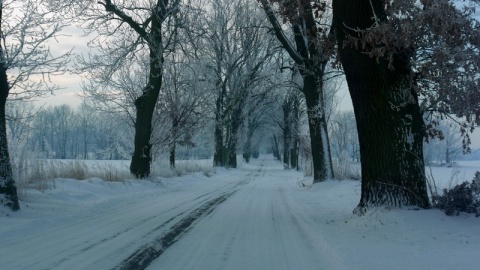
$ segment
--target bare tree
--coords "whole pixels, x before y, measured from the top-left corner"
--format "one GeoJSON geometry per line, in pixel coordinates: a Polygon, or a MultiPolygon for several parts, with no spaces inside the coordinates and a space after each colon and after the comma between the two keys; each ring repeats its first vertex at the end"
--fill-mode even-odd
{"type": "Polygon", "coordinates": [[[130,168],[131,173],[138,178],[144,178],[149,176],[152,157],[151,147],[152,149],[151,139],[153,128],[152,124],[155,108],[162,85],[164,66],[164,57],[169,46],[174,42],[176,25],[173,15],[180,11],[181,5],[180,0],[138,1],[119,1],[103,0],[91,5],[90,1],[68,1],[64,5],[72,10],[77,14],[76,21],[88,32],[97,34],[97,38],[90,43],[96,49],[96,53],[85,59],[81,59],[80,63],[92,83],[98,87],[112,89],[116,81],[121,80],[121,67],[129,66],[134,68],[125,72],[139,71],[146,76],[148,82],[144,86],[140,95],[134,97],[135,113],[135,128],[134,151],[130,168]],[[138,70],[142,65],[141,55],[148,55],[148,65],[146,70],[138,70]]]}
{"type": "Polygon", "coordinates": [[[249,0],[234,1],[214,0],[210,2],[212,8],[206,15],[204,24],[208,26],[205,30],[204,50],[201,56],[205,61],[205,65],[211,74],[209,79],[215,92],[215,135],[214,166],[237,167],[236,154],[239,132],[244,119],[244,108],[253,90],[261,84],[265,76],[264,70],[270,61],[274,52],[274,47],[270,41],[270,37],[267,33],[264,20],[260,14],[260,10],[249,0]]]}
{"type": "Polygon", "coordinates": [[[456,121],[457,120],[447,119],[440,122],[435,128],[438,132],[435,137],[430,139],[424,143],[425,162],[428,163],[436,162],[437,163],[444,163],[448,165],[454,162],[460,154],[465,153],[463,148],[462,135],[460,131],[460,127],[456,121]]]}
{"type": "Polygon", "coordinates": [[[458,155],[462,153],[462,140],[460,131],[458,126],[454,123],[447,123],[443,132],[444,138],[444,149],[445,163],[450,164],[456,161],[458,155]]]}
{"type": "Polygon", "coordinates": [[[93,115],[94,117],[93,107],[88,106],[85,102],[81,102],[83,103],[76,109],[75,115],[76,114],[75,118],[76,122],[76,130],[79,132],[74,132],[77,134],[77,138],[75,141],[80,144],[83,149],[82,154],[83,159],[88,159],[89,155],[90,145],[92,140],[93,126],[93,115]]]}
{"type": "MultiPolygon", "coordinates": [[[[167,145],[174,166],[176,145],[192,145],[191,138],[194,134],[195,127],[199,125],[206,110],[202,108],[206,95],[198,65],[192,62],[191,55],[195,49],[192,41],[195,30],[190,26],[193,15],[199,15],[196,7],[184,5],[180,7],[180,2],[178,2],[177,9],[165,23],[162,32],[166,37],[161,58],[162,70],[161,78],[154,77],[161,80],[161,88],[158,92],[151,120],[151,132],[149,141],[151,158],[160,151],[164,151],[167,145]]],[[[125,53],[126,58],[114,60],[121,61],[116,69],[104,71],[103,67],[95,67],[95,56],[83,62],[83,66],[89,69],[88,74],[90,81],[84,85],[83,90],[97,110],[107,112],[117,112],[126,115],[131,125],[138,126],[138,111],[135,106],[145,93],[144,85],[150,85],[151,76],[144,71],[151,69],[151,54],[140,44],[136,44],[137,48],[125,53]]],[[[106,54],[114,50],[115,43],[108,51],[106,47],[101,50],[106,54]]],[[[104,57],[109,60],[102,65],[111,64],[109,56],[104,57]]],[[[141,10],[140,3],[135,7],[141,10]]],[[[83,19],[88,21],[87,17],[83,19]]]]}
{"type": "Polygon", "coordinates": [[[177,145],[195,147],[192,139],[206,121],[207,113],[207,102],[210,95],[205,84],[202,73],[199,69],[200,65],[194,66],[185,59],[183,61],[177,60],[172,54],[172,59],[166,59],[165,80],[165,89],[160,94],[160,102],[162,105],[158,106],[159,114],[165,115],[166,121],[159,121],[158,125],[168,125],[171,127],[166,134],[160,140],[162,145],[168,145],[170,155],[169,159],[171,168],[175,168],[175,156],[177,145]]]}
{"type": "Polygon", "coordinates": [[[0,132],[0,201],[14,210],[19,210],[19,205],[8,150],[8,145],[6,129],[6,107],[7,97],[21,99],[38,97],[57,88],[50,81],[50,76],[63,73],[66,69],[66,60],[69,53],[53,56],[46,42],[55,38],[63,26],[58,16],[47,10],[45,1],[22,0],[16,1],[0,0],[0,132]]]}
{"type": "Polygon", "coordinates": [[[53,109],[54,123],[55,137],[54,141],[56,144],[58,151],[57,157],[61,159],[65,159],[68,157],[67,154],[68,144],[72,143],[71,142],[71,136],[73,129],[73,109],[68,105],[63,105],[59,106],[55,106],[53,109]]]}

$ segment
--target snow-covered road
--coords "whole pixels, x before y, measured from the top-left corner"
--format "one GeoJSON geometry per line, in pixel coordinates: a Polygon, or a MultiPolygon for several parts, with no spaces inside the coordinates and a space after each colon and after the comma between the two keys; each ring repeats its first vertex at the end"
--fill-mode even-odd
{"type": "MultiPolygon", "coordinates": [[[[78,180],[58,179],[52,187],[43,192],[32,189],[22,191],[21,211],[13,213],[0,208],[0,269],[12,270],[63,269],[67,270],[86,269],[163,269],[174,270],[229,269],[275,270],[284,269],[333,270],[342,269],[377,270],[430,269],[441,270],[478,268],[477,254],[480,247],[480,220],[473,215],[461,214],[457,217],[449,217],[438,210],[371,209],[365,217],[352,216],[352,211],[358,202],[360,193],[360,182],[330,180],[311,186],[300,184],[311,179],[296,171],[284,170],[281,164],[268,155],[249,164],[242,164],[238,170],[217,169],[216,174],[208,177],[201,173],[156,181],[127,181],[123,183],[111,183],[96,179],[78,180]]],[[[470,175],[480,166],[460,168],[470,175]]],[[[443,168],[437,172],[447,175],[443,168]]]]}
{"type": "Polygon", "coordinates": [[[291,185],[297,185],[295,179],[286,178],[283,169],[277,165],[267,164],[267,167],[260,167],[254,171],[253,178],[245,184],[207,216],[198,220],[191,230],[179,241],[163,253],[148,269],[265,269],[344,269],[338,258],[321,236],[322,232],[318,230],[318,225],[306,215],[302,213],[302,209],[288,194],[292,189],[291,185]]]}
{"type": "MultiPolygon", "coordinates": [[[[135,253],[144,249],[146,245],[154,244],[165,235],[172,237],[171,231],[189,219],[193,222],[197,218],[204,216],[206,211],[212,211],[216,205],[238,189],[240,184],[251,179],[252,171],[242,171],[223,181],[211,181],[201,184],[196,184],[189,188],[184,187],[176,191],[164,192],[160,189],[150,192],[136,193],[137,198],[127,197],[124,201],[119,198],[113,201],[107,201],[94,206],[101,209],[86,209],[77,211],[74,216],[67,216],[73,213],[67,213],[65,217],[54,215],[53,219],[38,221],[39,227],[34,224],[24,224],[29,230],[14,228],[0,235],[2,242],[0,246],[0,255],[2,269],[110,269],[122,266],[128,258],[137,261],[139,257],[129,258],[135,253]],[[19,235],[16,230],[22,231],[23,235],[19,235]]],[[[137,266],[129,269],[139,269],[137,266]]]]}
{"type": "MultiPolygon", "coordinates": [[[[19,236],[14,230],[4,232],[0,249],[2,269],[144,269],[149,265],[149,269],[307,269],[314,265],[336,264],[335,258],[322,243],[309,237],[316,227],[287,196],[289,185],[296,185],[295,181],[286,179],[281,165],[271,160],[264,160],[245,169],[228,172],[229,179],[216,179],[166,192],[159,189],[131,195],[125,199],[108,200],[65,215],[54,215],[51,220],[43,219],[48,224],[22,224],[31,227],[26,235],[20,227],[23,234],[19,236]]],[[[227,174],[220,174],[214,177],[223,177],[227,174]]]]}

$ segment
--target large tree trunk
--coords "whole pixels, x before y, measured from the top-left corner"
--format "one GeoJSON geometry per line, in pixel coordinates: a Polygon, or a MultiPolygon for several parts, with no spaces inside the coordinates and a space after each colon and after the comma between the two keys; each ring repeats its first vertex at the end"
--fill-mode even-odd
{"type": "Polygon", "coordinates": [[[225,151],[223,139],[223,132],[224,126],[223,128],[224,123],[222,115],[223,115],[223,91],[218,98],[217,96],[216,107],[215,119],[214,136],[214,150],[213,165],[216,166],[221,166],[221,167],[225,166],[225,151]]]}
{"type": "Polygon", "coordinates": [[[152,124],[153,114],[156,102],[156,98],[158,95],[159,87],[157,91],[152,87],[146,86],[150,90],[135,100],[136,114],[134,146],[134,151],[130,167],[131,173],[140,179],[148,177],[150,174],[150,167],[152,158],[151,155],[151,150],[152,146],[150,142],[152,131],[152,124]]]}
{"type": "Polygon", "coordinates": [[[227,144],[227,154],[228,152],[227,161],[227,167],[230,168],[237,168],[237,157],[236,153],[238,138],[238,131],[240,127],[242,121],[241,117],[243,105],[239,105],[239,108],[235,109],[232,113],[231,120],[228,127],[230,132],[229,133],[227,144]]]}
{"type": "MultiPolygon", "coordinates": [[[[8,207],[15,211],[20,209],[18,199],[16,186],[13,177],[13,173],[8,149],[8,145],[6,127],[6,103],[9,92],[9,88],[6,71],[6,69],[0,62],[0,203],[8,207]]],[[[3,51],[0,47],[0,59],[4,59],[3,51]]],[[[0,12],[0,23],[1,21],[1,10],[0,12]]]]}
{"type": "Polygon", "coordinates": [[[429,207],[426,185],[422,146],[424,131],[423,119],[419,108],[417,95],[411,87],[409,59],[408,54],[396,55],[393,60],[393,69],[389,69],[387,60],[371,58],[360,50],[348,45],[343,45],[347,34],[356,35],[351,29],[365,29],[373,25],[372,5],[375,9],[376,16],[383,18],[382,0],[358,0],[354,1],[340,0],[334,0],[333,4],[335,24],[340,57],[347,80],[356,118],[359,138],[362,175],[362,186],[361,199],[356,211],[360,214],[364,213],[365,209],[372,206],[409,206],[414,205],[422,207],[429,207]]]}
{"type": "Polygon", "coordinates": [[[300,102],[299,97],[296,93],[292,95],[293,103],[292,101],[293,108],[292,113],[293,119],[291,127],[292,131],[293,143],[292,149],[290,155],[290,164],[291,168],[296,168],[294,169],[299,170],[298,157],[299,159],[299,140],[298,136],[299,132],[300,114],[300,102]]]}
{"type": "Polygon", "coordinates": [[[290,158],[289,156],[291,149],[291,127],[293,120],[292,122],[291,116],[292,104],[290,96],[286,96],[283,105],[282,103],[283,117],[283,146],[284,144],[283,153],[283,158],[284,168],[286,169],[290,168],[289,165],[290,158]]]}
{"type": "Polygon", "coordinates": [[[251,156],[252,152],[251,148],[252,148],[251,142],[251,138],[252,137],[248,136],[243,149],[243,158],[245,159],[246,163],[249,163],[251,156]]]}
{"type": "Polygon", "coordinates": [[[175,157],[176,149],[176,145],[177,144],[173,143],[170,148],[170,154],[169,158],[170,166],[171,169],[175,169],[175,157]]]}
{"type": "Polygon", "coordinates": [[[150,65],[149,82],[143,91],[143,94],[135,100],[136,114],[134,146],[134,151],[130,167],[130,172],[138,178],[147,178],[150,174],[150,167],[152,158],[151,153],[152,146],[150,142],[152,131],[152,121],[154,111],[162,84],[163,72],[163,48],[161,32],[161,23],[158,16],[152,16],[152,44],[150,44],[150,65]]]}
{"type": "Polygon", "coordinates": [[[170,145],[170,154],[169,158],[170,168],[173,169],[175,168],[175,158],[177,141],[178,127],[178,119],[173,115],[171,116],[172,120],[172,129],[171,131],[172,141],[170,145]]]}
{"type": "Polygon", "coordinates": [[[313,164],[313,173],[314,183],[319,182],[332,177],[333,175],[331,156],[329,150],[329,146],[328,135],[326,127],[326,121],[322,94],[323,92],[321,79],[316,78],[324,78],[318,74],[315,75],[306,75],[303,77],[304,81],[303,92],[305,96],[307,108],[309,129],[313,164]]]}
{"type": "Polygon", "coordinates": [[[297,170],[299,169],[298,164],[298,157],[299,147],[299,143],[297,139],[294,139],[292,148],[290,152],[290,168],[296,169],[297,170]]]}
{"type": "Polygon", "coordinates": [[[84,148],[83,155],[85,160],[87,160],[88,156],[88,146],[87,135],[86,133],[82,134],[84,135],[84,140],[83,144],[84,148]]]}

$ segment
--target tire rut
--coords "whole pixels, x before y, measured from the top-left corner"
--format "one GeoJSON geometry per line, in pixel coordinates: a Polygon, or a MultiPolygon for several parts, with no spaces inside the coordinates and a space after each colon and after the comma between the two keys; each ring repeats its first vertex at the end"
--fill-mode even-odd
{"type": "Polygon", "coordinates": [[[223,202],[229,197],[236,192],[236,189],[211,200],[210,200],[194,210],[188,215],[172,226],[170,230],[135,252],[129,257],[119,266],[113,269],[124,270],[141,270],[146,268],[156,259],[164,253],[166,249],[170,247],[189,231],[194,223],[200,218],[209,215],[215,208],[217,206],[223,202]]]}

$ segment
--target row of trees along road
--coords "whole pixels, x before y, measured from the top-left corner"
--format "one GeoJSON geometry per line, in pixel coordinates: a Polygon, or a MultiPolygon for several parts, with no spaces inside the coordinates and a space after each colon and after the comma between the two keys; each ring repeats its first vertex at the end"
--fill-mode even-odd
{"type": "Polygon", "coordinates": [[[332,166],[325,111],[324,92],[323,84],[326,67],[331,57],[334,47],[333,36],[333,32],[328,25],[324,25],[327,20],[316,15],[314,8],[316,3],[312,5],[312,1],[278,1],[260,0],[262,6],[272,26],[276,36],[279,41],[295,63],[295,70],[300,73],[303,80],[303,86],[302,91],[305,97],[307,109],[313,167],[313,174],[314,182],[318,182],[332,177],[332,166]],[[284,22],[288,22],[292,32],[288,33],[282,28],[270,2],[278,2],[278,12],[280,17],[282,17],[284,22]],[[289,39],[287,35],[291,36],[289,39]]]}
{"type": "MultiPolygon", "coordinates": [[[[383,205],[428,207],[422,145],[423,139],[441,135],[437,128],[441,114],[452,115],[458,120],[468,151],[469,134],[480,117],[478,82],[479,29],[469,6],[462,10],[456,9],[449,0],[430,1],[392,0],[324,1],[296,0],[203,0],[112,1],[53,0],[35,1],[24,0],[14,2],[25,7],[38,3],[34,10],[51,12],[43,18],[77,25],[95,37],[89,44],[93,50],[87,55],[79,55],[75,70],[85,76],[84,93],[91,105],[104,111],[122,114],[134,131],[131,173],[138,178],[149,177],[154,144],[168,145],[171,166],[175,166],[176,145],[193,145],[192,138],[198,128],[213,123],[214,166],[236,167],[236,153],[241,137],[247,161],[259,143],[258,134],[272,131],[271,123],[275,123],[283,130],[284,160],[286,167],[298,167],[298,153],[302,151],[300,131],[303,116],[307,117],[314,183],[332,177],[332,166],[328,134],[338,134],[342,127],[339,122],[329,124],[328,111],[332,106],[327,94],[325,81],[337,75],[328,71],[330,66],[343,67],[353,103],[359,142],[362,171],[362,196],[356,212],[362,214],[368,207],[383,205]],[[303,99],[284,89],[300,89],[303,99]],[[284,119],[280,120],[272,115],[275,110],[282,112],[284,119]],[[306,114],[302,114],[302,106],[306,106],[306,114]],[[329,125],[335,130],[328,132],[329,125]]],[[[34,29],[30,31],[11,32],[12,39],[2,39],[2,99],[0,115],[4,123],[0,134],[1,174],[0,191],[3,204],[18,210],[18,202],[9,164],[5,118],[5,104],[9,91],[18,79],[28,82],[37,74],[61,73],[67,66],[62,57],[53,59],[49,53],[26,73],[21,73],[24,65],[11,65],[14,56],[21,60],[27,59],[32,47],[21,48],[22,39],[42,44],[57,33],[63,24],[46,21],[49,27],[39,27],[42,18],[37,18],[38,22],[22,25],[26,20],[8,20],[14,29],[34,29]],[[45,28],[45,38],[35,38],[45,28]],[[12,54],[12,49],[23,53],[12,54]]],[[[2,37],[7,33],[5,19],[2,15],[2,37]]],[[[40,88],[31,85],[22,89],[27,92],[40,88]]],[[[8,1],[2,1],[2,10],[9,10],[8,1]]],[[[47,46],[32,46],[48,51],[47,46]]],[[[337,136],[335,142],[347,139],[337,136]]],[[[278,138],[274,137],[274,145],[278,145],[278,138]]]]}

